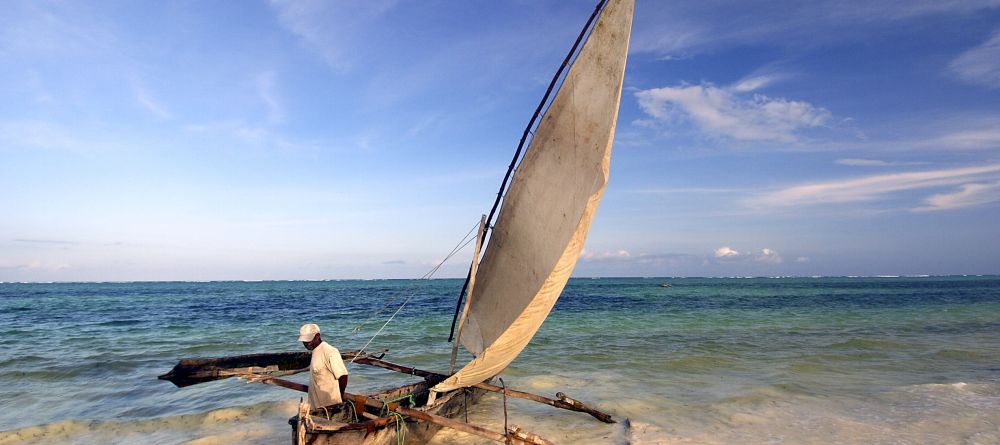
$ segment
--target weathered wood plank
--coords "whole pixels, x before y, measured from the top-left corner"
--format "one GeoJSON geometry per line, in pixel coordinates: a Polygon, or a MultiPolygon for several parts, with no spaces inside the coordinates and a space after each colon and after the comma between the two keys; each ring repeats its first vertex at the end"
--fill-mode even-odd
{"type": "MultiPolygon", "coordinates": [[[[505,393],[511,397],[520,398],[546,404],[557,408],[586,413],[605,423],[615,423],[614,419],[608,414],[600,411],[568,397],[561,393],[557,393],[558,400],[526,392],[509,389],[486,383],[480,383],[472,387],[498,393],[505,393]]],[[[404,366],[379,359],[368,357],[360,357],[354,362],[383,368],[406,374],[427,378],[444,379],[446,375],[404,366]]]]}

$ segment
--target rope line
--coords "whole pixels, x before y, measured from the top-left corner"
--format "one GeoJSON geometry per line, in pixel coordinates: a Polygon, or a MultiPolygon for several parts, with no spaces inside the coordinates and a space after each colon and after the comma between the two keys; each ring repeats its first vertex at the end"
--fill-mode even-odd
{"type": "Polygon", "coordinates": [[[356,410],[354,403],[344,403],[345,406],[349,409],[350,413],[350,418],[354,421],[352,422],[357,422],[359,421],[359,417],[356,410]]]}
{"type": "Polygon", "coordinates": [[[405,436],[406,430],[404,417],[400,414],[396,412],[392,412],[391,415],[395,418],[397,438],[397,445],[405,445],[405,436]]]}
{"type": "Polygon", "coordinates": [[[364,351],[372,342],[384,329],[394,318],[405,306],[412,297],[412,295],[403,302],[403,303],[372,337],[368,341],[358,352],[358,354],[353,357],[350,363],[353,364],[357,358],[361,356],[364,351]]]}
{"type": "MultiPolygon", "coordinates": [[[[443,265],[447,261],[475,239],[475,237],[469,237],[479,228],[479,222],[477,222],[444,259],[439,262],[436,266],[426,273],[419,279],[423,280],[428,279],[434,275],[443,265]]],[[[416,294],[411,292],[393,314],[389,318],[358,352],[349,363],[353,364],[358,357],[362,356],[364,351],[395,317],[408,303],[416,294]]],[[[352,332],[360,332],[361,328],[371,320],[379,316],[382,310],[389,306],[391,302],[388,302],[377,310],[375,314],[365,321],[355,327],[352,332]]]]}
{"type": "Polygon", "coordinates": [[[466,234],[445,258],[423,276],[420,279],[424,279],[428,278],[434,274],[447,261],[472,241],[476,237],[470,237],[477,229],[479,225],[478,221],[466,234]]]}
{"type": "Polygon", "coordinates": [[[395,411],[390,411],[388,405],[395,402],[408,399],[412,407],[415,406],[415,401],[412,393],[390,400],[381,400],[382,404],[379,415],[381,417],[389,416],[395,418],[397,438],[397,445],[401,445],[405,444],[405,419],[403,415],[395,411]]]}
{"type": "MultiPolygon", "coordinates": [[[[428,279],[432,276],[453,256],[470,243],[474,238],[469,238],[476,230],[478,226],[478,223],[472,227],[458,243],[445,257],[445,258],[429,271],[418,279],[428,279]]],[[[382,306],[376,310],[374,314],[353,328],[352,332],[356,333],[361,331],[364,326],[381,315],[383,310],[391,305],[395,300],[391,299],[382,306]]]]}

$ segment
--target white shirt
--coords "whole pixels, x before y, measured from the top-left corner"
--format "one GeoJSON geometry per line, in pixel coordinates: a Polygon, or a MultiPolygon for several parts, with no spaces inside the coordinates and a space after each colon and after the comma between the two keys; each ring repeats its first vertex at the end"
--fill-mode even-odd
{"type": "Polygon", "coordinates": [[[315,408],[342,403],[338,378],[348,373],[339,351],[324,341],[311,352],[310,377],[308,392],[310,405],[315,408]]]}

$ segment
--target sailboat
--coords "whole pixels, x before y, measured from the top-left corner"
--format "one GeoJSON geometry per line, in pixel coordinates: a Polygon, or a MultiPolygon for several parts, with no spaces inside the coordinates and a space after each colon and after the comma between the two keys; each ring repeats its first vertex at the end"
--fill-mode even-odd
{"type": "MultiPolygon", "coordinates": [[[[550,312],[575,267],[607,181],[635,0],[600,0],[528,125],[489,217],[483,216],[454,346],[460,344],[475,357],[455,372],[455,348],[448,373],[421,370],[385,361],[381,355],[346,351],[344,358],[358,364],[376,366],[420,377],[423,381],[366,395],[344,394],[344,404],[313,409],[303,405],[291,421],[294,444],[386,444],[404,440],[412,444],[425,442],[444,426],[506,443],[548,444],[547,440],[515,427],[501,433],[453,419],[488,391],[541,402],[555,407],[584,412],[606,422],[613,422],[610,416],[560,393],[553,399],[494,385],[494,380],[526,347],[550,312]],[[564,68],[573,61],[543,115],[505,193],[504,189],[529,133],[564,68]],[[503,203],[479,262],[480,252],[501,196],[503,203]]],[[[308,367],[309,352],[300,352],[183,360],[162,378],[182,386],[236,376],[304,391],[306,386],[279,377],[308,367]]]]}

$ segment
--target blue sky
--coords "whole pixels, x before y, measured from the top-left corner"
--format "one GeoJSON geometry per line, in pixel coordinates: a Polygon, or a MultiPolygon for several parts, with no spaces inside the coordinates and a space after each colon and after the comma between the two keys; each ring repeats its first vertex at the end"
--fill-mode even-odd
{"type": "MultiPolygon", "coordinates": [[[[396,278],[419,277],[445,256],[488,209],[525,123],[594,2],[561,0],[507,1],[38,2],[5,1],[0,27],[0,281],[33,281],[396,278]]],[[[576,276],[716,276],[970,274],[1000,274],[1000,1],[675,2],[638,0],[609,184],[576,271],[576,276]]],[[[437,275],[459,276],[472,255],[464,250],[437,275]]]]}

